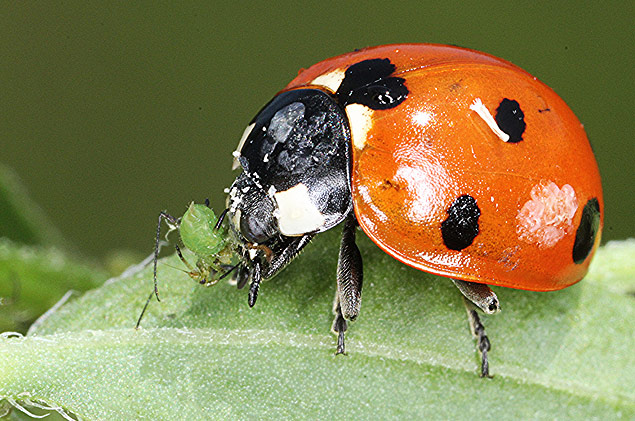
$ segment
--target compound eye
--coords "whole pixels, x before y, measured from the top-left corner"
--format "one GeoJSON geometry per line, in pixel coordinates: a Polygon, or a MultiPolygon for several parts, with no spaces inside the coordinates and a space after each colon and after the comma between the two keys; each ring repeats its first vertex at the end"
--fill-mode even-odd
{"type": "Polygon", "coordinates": [[[240,232],[247,241],[254,243],[263,243],[275,236],[277,230],[274,218],[272,216],[273,208],[269,211],[262,209],[252,209],[251,213],[244,210],[241,212],[240,223],[240,232]]]}
{"type": "Polygon", "coordinates": [[[263,243],[279,234],[277,222],[274,216],[276,209],[272,198],[266,193],[261,188],[253,179],[243,172],[238,177],[230,189],[227,202],[228,212],[228,218],[231,226],[234,233],[239,234],[246,242],[257,243],[263,243]]]}
{"type": "Polygon", "coordinates": [[[239,212],[239,220],[234,222],[241,234],[248,242],[257,243],[263,243],[277,235],[279,232],[275,218],[274,219],[275,206],[272,199],[264,192],[259,188],[243,173],[238,179],[230,192],[232,203],[230,203],[230,213],[234,214],[239,212]],[[236,192],[232,196],[231,191],[236,192]]]}

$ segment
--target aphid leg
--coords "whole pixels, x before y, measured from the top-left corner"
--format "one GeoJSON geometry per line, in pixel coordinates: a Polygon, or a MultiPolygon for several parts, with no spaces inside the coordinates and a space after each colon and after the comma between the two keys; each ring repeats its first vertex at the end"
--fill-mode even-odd
{"type": "Polygon", "coordinates": [[[481,370],[481,377],[491,378],[492,377],[489,373],[489,368],[488,353],[491,347],[489,339],[486,334],[485,329],[479,318],[476,308],[481,308],[486,314],[492,314],[500,311],[499,302],[495,294],[487,285],[457,280],[452,280],[464,296],[463,299],[466,309],[471,332],[477,341],[477,348],[482,357],[481,370]]]}
{"type": "Polygon", "coordinates": [[[154,294],[159,302],[160,301],[158,293],[157,276],[157,267],[160,239],[160,235],[161,221],[165,219],[170,231],[178,228],[179,223],[178,219],[170,215],[166,212],[162,211],[159,215],[157,226],[153,267],[154,294]]]}
{"type": "Polygon", "coordinates": [[[180,248],[177,243],[176,245],[175,243],[175,248],[178,256],[181,261],[187,267],[190,272],[190,276],[194,275],[193,274],[199,272],[191,266],[184,257],[180,248]]]}
{"type": "MultiPolygon", "coordinates": [[[[240,264],[232,265],[221,265],[221,269],[225,271],[218,279],[219,281],[222,280],[227,277],[231,274],[238,269],[241,264],[239,263],[240,264]]],[[[231,278],[229,279],[234,279],[232,278],[231,278]]]]}
{"type": "Polygon", "coordinates": [[[156,297],[157,301],[161,301],[158,294],[157,273],[157,268],[158,256],[160,248],[160,240],[161,222],[165,220],[170,232],[171,231],[178,228],[179,220],[163,211],[159,214],[156,232],[156,237],[154,254],[153,265],[153,279],[154,287],[153,291],[149,296],[144,306],[136,324],[136,328],[138,328],[153,295],[156,297]]]}
{"type": "Polygon", "coordinates": [[[206,279],[206,275],[198,268],[194,268],[185,258],[182,253],[181,248],[176,243],[175,246],[176,251],[179,258],[189,271],[188,274],[192,279],[202,285],[207,286],[215,284],[215,282],[210,282],[206,279]]]}
{"type": "Polygon", "coordinates": [[[145,303],[141,313],[140,313],[139,317],[135,326],[135,329],[138,329],[140,326],[141,321],[153,296],[155,295],[155,291],[151,292],[148,298],[145,303]]]}
{"type": "Polygon", "coordinates": [[[350,214],[345,221],[342,236],[338,262],[337,277],[337,287],[336,298],[334,304],[334,310],[335,318],[332,330],[338,334],[338,342],[336,354],[345,354],[344,332],[347,328],[346,320],[353,321],[358,316],[361,305],[361,296],[363,280],[363,268],[361,254],[355,242],[355,233],[357,226],[357,222],[353,214],[350,214]]]}

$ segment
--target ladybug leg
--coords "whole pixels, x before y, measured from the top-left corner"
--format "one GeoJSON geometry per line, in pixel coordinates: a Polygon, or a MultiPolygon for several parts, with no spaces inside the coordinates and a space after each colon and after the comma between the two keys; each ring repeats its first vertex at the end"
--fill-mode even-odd
{"type": "Polygon", "coordinates": [[[249,278],[252,280],[250,285],[248,297],[248,303],[250,307],[254,306],[257,300],[260,283],[262,279],[269,279],[286,266],[291,260],[297,256],[300,252],[310,241],[313,235],[309,234],[300,237],[282,237],[281,243],[275,245],[273,249],[268,249],[272,257],[268,258],[257,257],[251,264],[249,268],[245,268],[243,264],[239,269],[237,283],[239,289],[243,287],[249,278]]]}
{"type": "Polygon", "coordinates": [[[481,368],[481,372],[480,376],[484,378],[490,378],[494,377],[489,374],[489,368],[488,353],[491,348],[490,342],[473,303],[464,297],[464,302],[467,311],[470,328],[474,337],[477,339],[477,347],[482,357],[481,368]]]}
{"type": "Polygon", "coordinates": [[[289,262],[293,260],[310,241],[313,238],[314,234],[306,234],[300,237],[282,237],[282,243],[272,248],[273,256],[263,273],[263,278],[268,279],[272,277],[285,267],[289,262]]]}
{"type": "Polygon", "coordinates": [[[347,328],[347,320],[353,321],[359,314],[361,303],[361,294],[363,279],[363,271],[361,255],[355,241],[355,233],[357,226],[357,221],[352,213],[345,221],[342,237],[338,262],[337,279],[337,289],[334,304],[334,313],[335,317],[332,329],[338,336],[337,349],[336,354],[345,354],[344,334],[347,328]]]}
{"type": "Polygon", "coordinates": [[[335,316],[332,327],[332,331],[338,335],[336,355],[341,354],[345,354],[345,350],[344,333],[347,329],[347,323],[342,314],[341,307],[339,300],[339,294],[336,290],[336,294],[334,302],[334,307],[333,311],[335,316]]]}
{"type": "Polygon", "coordinates": [[[478,283],[452,279],[452,280],[459,290],[464,296],[466,298],[480,308],[485,314],[493,314],[500,311],[500,306],[499,301],[496,295],[487,285],[478,283]]]}
{"type": "Polygon", "coordinates": [[[261,264],[258,262],[253,265],[253,267],[250,272],[251,277],[252,281],[250,285],[248,296],[248,304],[251,308],[255,305],[257,298],[260,284],[262,277],[261,264]]]}
{"type": "Polygon", "coordinates": [[[481,354],[482,358],[481,369],[481,377],[491,378],[492,377],[489,373],[489,368],[488,353],[491,347],[489,339],[485,332],[485,329],[476,310],[477,306],[487,314],[493,314],[500,311],[500,307],[499,302],[495,294],[487,285],[457,280],[452,280],[464,296],[463,299],[467,312],[470,329],[477,342],[477,348],[481,354]]]}
{"type": "Polygon", "coordinates": [[[242,289],[246,284],[249,278],[249,271],[247,266],[243,264],[242,264],[238,267],[236,277],[237,287],[238,289],[242,289]]]}

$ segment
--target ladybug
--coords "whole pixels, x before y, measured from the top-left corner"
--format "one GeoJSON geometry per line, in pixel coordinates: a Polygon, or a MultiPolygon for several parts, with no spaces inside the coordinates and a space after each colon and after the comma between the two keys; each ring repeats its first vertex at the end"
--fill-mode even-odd
{"type": "Polygon", "coordinates": [[[323,61],[301,72],[257,114],[245,130],[234,155],[234,167],[243,169],[228,191],[226,218],[240,261],[235,275],[239,289],[250,282],[248,304],[255,305],[261,280],[271,278],[284,268],[317,234],[343,223],[338,265],[333,330],[338,335],[337,353],[345,353],[344,332],[360,311],[363,278],[362,259],[355,240],[357,226],[385,252],[409,266],[452,279],[465,298],[471,328],[482,356],[481,376],[489,376],[489,342],[475,308],[491,315],[501,308],[491,285],[536,291],[557,290],[576,283],[584,276],[600,239],[603,222],[603,199],[598,167],[581,123],[561,98],[539,80],[509,62],[484,53],[452,46],[425,44],[404,44],[367,48],[323,61]]]}

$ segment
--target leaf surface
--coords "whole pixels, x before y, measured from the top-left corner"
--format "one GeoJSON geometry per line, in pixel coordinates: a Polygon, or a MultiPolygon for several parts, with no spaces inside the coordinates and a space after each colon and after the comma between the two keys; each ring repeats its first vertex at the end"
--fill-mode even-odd
{"type": "Polygon", "coordinates": [[[104,271],[90,264],[69,256],[54,248],[17,244],[5,238],[0,238],[0,331],[18,331],[24,333],[32,322],[67,294],[79,295],[81,291],[85,291],[94,288],[102,283],[107,277],[104,271]]]}
{"type": "Polygon", "coordinates": [[[477,376],[479,361],[459,293],[448,280],[405,267],[379,250],[361,233],[358,240],[365,263],[365,280],[361,316],[348,327],[346,356],[334,356],[335,338],[330,332],[338,245],[337,233],[324,233],[278,276],[263,283],[257,305],[249,309],[245,292],[223,282],[207,289],[194,284],[179,268],[183,265],[174,257],[161,260],[159,268],[161,303],[153,301],[139,331],[132,328],[151,289],[151,268],[112,281],[58,308],[23,338],[0,338],[0,397],[37,400],[62,407],[86,419],[139,419],[329,418],[472,419],[476,415],[499,419],[635,418],[635,343],[632,326],[635,315],[634,241],[613,243],[599,252],[586,280],[559,292],[540,293],[495,288],[504,309],[499,315],[482,317],[492,344],[490,359],[494,379],[482,379],[477,376]]]}

